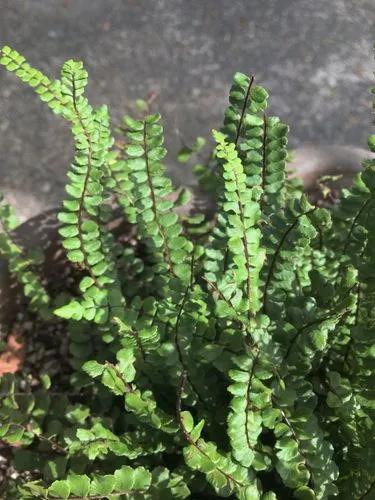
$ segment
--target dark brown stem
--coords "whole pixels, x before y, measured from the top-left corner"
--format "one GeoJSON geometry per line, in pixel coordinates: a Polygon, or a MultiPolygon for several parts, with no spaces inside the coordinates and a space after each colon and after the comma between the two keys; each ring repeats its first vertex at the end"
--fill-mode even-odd
{"type": "MultiPolygon", "coordinates": [[[[146,492],[148,490],[140,489],[135,489],[133,490],[127,490],[127,491],[111,493],[109,496],[112,498],[117,497],[119,497],[131,494],[142,494],[146,492]]],[[[103,495],[89,495],[84,497],[78,496],[70,496],[65,500],[101,500],[104,498],[103,495]]],[[[48,499],[63,500],[63,497],[53,497],[47,496],[48,499]]]]}
{"type": "Polygon", "coordinates": [[[225,477],[227,481],[235,484],[239,487],[242,487],[243,485],[235,479],[232,476],[216,466],[209,456],[202,450],[198,443],[193,440],[184,425],[182,415],[182,395],[185,389],[187,378],[187,374],[185,370],[182,373],[180,383],[176,405],[176,411],[177,417],[179,424],[180,429],[185,438],[188,443],[192,446],[208,460],[212,463],[217,471],[221,473],[225,477]]]}
{"type": "Polygon", "coordinates": [[[222,300],[226,303],[229,308],[237,315],[237,312],[229,301],[223,294],[215,284],[207,279],[207,278],[203,276],[202,279],[210,286],[212,290],[216,292],[221,299],[222,300]]]}
{"type": "Polygon", "coordinates": [[[201,396],[195,385],[188,374],[188,369],[187,365],[184,360],[184,358],[180,344],[179,339],[179,326],[183,312],[184,306],[186,302],[191,286],[190,284],[186,289],[181,303],[179,309],[177,317],[174,331],[175,343],[180,363],[183,369],[183,371],[186,375],[188,381],[193,390],[196,394],[201,404],[207,408],[206,404],[204,400],[201,396]]]}
{"type": "Polygon", "coordinates": [[[147,136],[146,129],[147,125],[144,121],[143,132],[143,144],[145,155],[146,168],[147,176],[147,181],[150,191],[152,202],[152,207],[154,214],[156,223],[158,227],[160,233],[163,239],[164,255],[167,261],[169,270],[173,275],[175,274],[173,264],[171,260],[169,249],[167,243],[167,239],[163,228],[160,223],[158,216],[157,205],[155,193],[154,188],[152,181],[149,162],[148,153],[147,136]]]}
{"type": "Polygon", "coordinates": [[[105,365],[111,367],[114,371],[115,369],[116,374],[121,380],[125,386],[126,388],[126,392],[133,392],[133,386],[125,380],[124,380],[123,376],[116,366],[111,363],[107,361],[106,360],[105,365]]]}
{"type": "Polygon", "coordinates": [[[79,208],[77,213],[78,221],[78,236],[80,243],[80,247],[84,257],[84,264],[85,268],[90,275],[93,280],[98,288],[103,288],[97,283],[97,278],[92,272],[91,267],[88,261],[88,257],[85,248],[84,244],[82,226],[83,222],[84,204],[85,196],[92,169],[92,143],[90,135],[87,131],[77,106],[75,82],[73,78],[72,87],[72,98],[74,111],[76,115],[78,121],[82,129],[88,144],[87,165],[87,170],[85,175],[82,194],[79,201],[79,208]]]}
{"type": "MultiPolygon", "coordinates": [[[[361,290],[361,286],[359,282],[357,289],[357,299],[355,315],[355,319],[353,327],[356,327],[358,324],[360,307],[361,303],[361,298],[360,294],[361,290]]],[[[350,367],[348,361],[348,356],[349,358],[350,351],[354,342],[353,336],[351,336],[347,344],[345,351],[343,363],[344,367],[346,365],[349,369],[350,367]]]]}
{"type": "Polygon", "coordinates": [[[244,120],[248,106],[250,98],[250,94],[252,86],[254,82],[254,76],[252,76],[249,83],[243,105],[239,122],[237,129],[236,137],[234,142],[236,147],[237,147],[241,134],[244,120]]]}
{"type": "Polygon", "coordinates": [[[315,207],[309,211],[298,215],[292,224],[288,228],[283,235],[278,244],[272,257],[271,263],[265,284],[263,296],[263,313],[267,312],[266,311],[268,296],[268,288],[270,284],[273,274],[276,261],[281,251],[283,245],[286,239],[290,232],[294,229],[297,224],[299,220],[303,215],[307,215],[315,211],[317,207],[315,207]]]}
{"type": "Polygon", "coordinates": [[[21,429],[25,432],[31,432],[34,436],[35,437],[41,441],[46,442],[49,444],[54,451],[57,451],[65,455],[67,452],[63,447],[53,440],[41,434],[37,434],[32,430],[28,429],[27,426],[21,425],[23,424],[18,424],[12,423],[11,426],[13,427],[17,427],[21,429]]]}
{"type": "Polygon", "coordinates": [[[359,497],[358,496],[357,500],[364,500],[367,495],[374,489],[375,485],[375,479],[370,485],[366,491],[359,497]]]}
{"type": "Polygon", "coordinates": [[[252,381],[255,371],[255,366],[258,360],[260,354],[259,350],[257,354],[253,360],[251,370],[249,376],[249,380],[246,395],[246,403],[245,422],[245,426],[246,440],[248,445],[250,449],[254,449],[254,447],[251,443],[249,433],[248,426],[249,412],[251,405],[250,394],[252,385],[252,381]]]}
{"type": "Polygon", "coordinates": [[[263,133],[262,154],[262,176],[261,185],[262,189],[260,201],[260,207],[261,213],[263,212],[264,198],[264,194],[266,178],[266,154],[267,132],[267,118],[265,113],[263,113],[263,133]]]}
{"type": "Polygon", "coordinates": [[[311,483],[312,487],[314,487],[314,477],[313,472],[309,463],[306,455],[302,449],[301,451],[300,442],[296,432],[292,424],[289,419],[286,415],[283,409],[279,407],[279,409],[286,424],[290,430],[291,433],[297,445],[299,451],[305,462],[306,469],[309,471],[311,483]]]}
{"type": "Polygon", "coordinates": [[[355,226],[359,218],[371,200],[369,197],[359,210],[353,220],[346,239],[343,251],[344,254],[346,252],[355,226]]]}

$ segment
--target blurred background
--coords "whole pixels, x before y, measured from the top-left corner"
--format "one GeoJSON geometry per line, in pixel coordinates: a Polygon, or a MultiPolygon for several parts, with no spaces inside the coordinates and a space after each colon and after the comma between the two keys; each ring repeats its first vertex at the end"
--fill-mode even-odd
{"type": "MultiPolygon", "coordinates": [[[[116,124],[134,100],[155,95],[154,109],[163,114],[169,151],[168,166],[177,183],[191,183],[192,177],[188,167],[177,164],[174,158],[182,140],[188,144],[198,135],[209,136],[211,129],[220,127],[233,72],[240,71],[255,75],[257,82],[271,91],[270,112],[291,125],[290,146],[294,148],[302,145],[335,144],[365,147],[372,120],[369,90],[372,84],[375,8],[373,0],[67,0],[0,0],[0,45],[8,44],[23,54],[29,61],[53,78],[58,77],[61,64],[68,58],[83,60],[90,74],[89,96],[95,105],[107,103],[116,124]]],[[[28,88],[0,68],[0,188],[21,209],[23,218],[60,204],[67,166],[73,154],[72,143],[67,125],[48,110],[28,88]]]]}

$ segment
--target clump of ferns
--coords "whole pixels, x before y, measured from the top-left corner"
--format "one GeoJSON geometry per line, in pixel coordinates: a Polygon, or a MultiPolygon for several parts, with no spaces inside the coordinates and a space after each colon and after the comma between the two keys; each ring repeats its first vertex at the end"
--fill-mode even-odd
{"type": "MultiPolygon", "coordinates": [[[[71,125],[76,153],[67,173],[66,196],[58,216],[61,241],[69,262],[79,270],[76,291],[66,290],[63,297],[50,296],[22,249],[14,241],[12,232],[17,224],[10,206],[3,202],[0,212],[3,228],[0,238],[0,252],[21,285],[32,309],[45,322],[57,317],[67,321],[70,342],[71,390],[55,398],[54,381],[44,374],[35,390],[19,375],[1,378],[0,437],[5,443],[18,445],[13,450],[13,465],[21,474],[8,481],[2,492],[8,498],[195,498],[234,497],[247,500],[352,498],[371,499],[375,492],[374,373],[374,217],[375,161],[366,161],[352,188],[344,190],[337,205],[324,208],[310,203],[300,184],[287,179],[287,125],[266,113],[268,93],[249,76],[235,74],[222,129],[213,133],[216,145],[206,165],[198,160],[204,141],[200,139],[179,153],[180,162],[198,161],[193,170],[217,207],[213,216],[180,214],[179,208],[189,201],[188,190],[176,191],[166,173],[163,128],[159,114],[123,118],[123,140],[114,141],[107,107],[92,108],[84,94],[88,76],[81,62],[69,61],[63,65],[60,79],[53,81],[29,65],[14,49],[2,48],[0,63],[33,89],[48,106],[71,125]],[[120,219],[131,238],[120,237],[110,228],[114,218],[120,219]]],[[[375,152],[375,136],[370,136],[369,147],[375,152]]]]}

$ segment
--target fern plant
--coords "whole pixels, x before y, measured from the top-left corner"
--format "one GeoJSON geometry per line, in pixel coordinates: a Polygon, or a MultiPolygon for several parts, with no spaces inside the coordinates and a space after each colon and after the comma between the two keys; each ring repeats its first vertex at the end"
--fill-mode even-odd
{"type": "MultiPolygon", "coordinates": [[[[170,499],[230,497],[242,500],[303,499],[375,499],[375,373],[375,250],[375,160],[365,162],[362,171],[333,207],[312,206],[299,184],[287,179],[287,126],[277,118],[266,115],[268,93],[250,77],[236,73],[222,129],[213,133],[216,145],[206,166],[195,167],[199,180],[210,192],[218,208],[212,218],[199,213],[181,216],[177,208],[188,201],[187,191],[178,193],[165,173],[163,128],[158,113],[135,118],[126,115],[121,126],[122,140],[114,140],[107,107],[92,108],[84,94],[88,76],[81,62],[69,61],[63,65],[60,80],[50,80],[9,47],[2,47],[0,64],[36,91],[40,99],[70,124],[75,144],[75,156],[69,168],[65,199],[58,215],[61,240],[68,262],[78,277],[75,290],[65,289],[62,281],[59,294],[51,296],[37,272],[40,259],[30,255],[14,241],[15,216],[6,202],[1,205],[0,253],[8,262],[10,271],[20,283],[33,314],[39,315],[38,324],[65,325],[69,338],[70,382],[62,387],[42,373],[38,387],[20,374],[1,377],[0,436],[11,452],[15,473],[1,486],[3,498],[76,499],[170,499]],[[133,235],[124,244],[111,229],[110,222],[120,214],[133,235]]],[[[200,139],[192,148],[185,148],[180,157],[184,163],[205,144],[200,139]]],[[[369,148],[375,152],[375,135],[369,137],[369,148]]]]}

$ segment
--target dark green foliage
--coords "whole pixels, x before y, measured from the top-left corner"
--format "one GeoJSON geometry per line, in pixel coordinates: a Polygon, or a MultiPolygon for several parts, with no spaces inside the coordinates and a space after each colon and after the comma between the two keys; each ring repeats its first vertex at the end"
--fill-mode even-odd
{"type": "Polygon", "coordinates": [[[34,270],[43,260],[42,252],[27,253],[15,242],[12,236],[12,232],[19,224],[18,220],[11,206],[4,202],[3,198],[0,194],[0,222],[2,229],[0,236],[0,253],[8,262],[9,270],[17,279],[22,286],[24,294],[28,299],[30,308],[37,314],[46,320],[50,319],[52,315],[49,309],[50,299],[43,285],[39,276],[34,270]]]}
{"type": "MultiPolygon", "coordinates": [[[[29,65],[20,54],[4,46],[0,63],[29,85],[52,110],[70,123],[75,143],[75,156],[69,169],[65,200],[58,216],[62,243],[79,279],[75,293],[61,288],[62,296],[49,297],[37,274],[38,258],[28,255],[13,240],[12,231],[17,224],[10,207],[2,202],[0,212],[3,230],[0,236],[0,254],[9,261],[9,270],[22,285],[31,309],[45,321],[65,319],[70,338],[71,374],[69,387],[60,387],[43,374],[37,388],[20,375],[1,378],[0,438],[13,447],[13,466],[20,472],[0,490],[5,498],[96,498],[168,499],[229,497],[243,500],[302,499],[368,499],[375,498],[375,313],[375,160],[367,162],[351,189],[344,190],[340,201],[330,208],[312,206],[299,185],[286,179],[288,127],[277,118],[266,115],[268,93],[243,74],[235,75],[222,131],[212,133],[217,144],[207,163],[196,165],[197,178],[214,196],[218,208],[211,221],[201,214],[179,216],[176,209],[190,200],[187,191],[176,192],[165,173],[163,128],[158,113],[136,118],[125,116],[122,123],[123,142],[113,140],[106,107],[92,108],[84,94],[88,76],[81,63],[69,61],[62,66],[61,79],[53,82],[29,65]],[[121,213],[131,235],[126,244],[117,240],[107,224],[121,213]]],[[[191,147],[184,146],[177,159],[184,164],[199,155],[205,143],[200,137],[191,147]]],[[[369,137],[369,148],[375,152],[375,136],[369,137]]]]}

